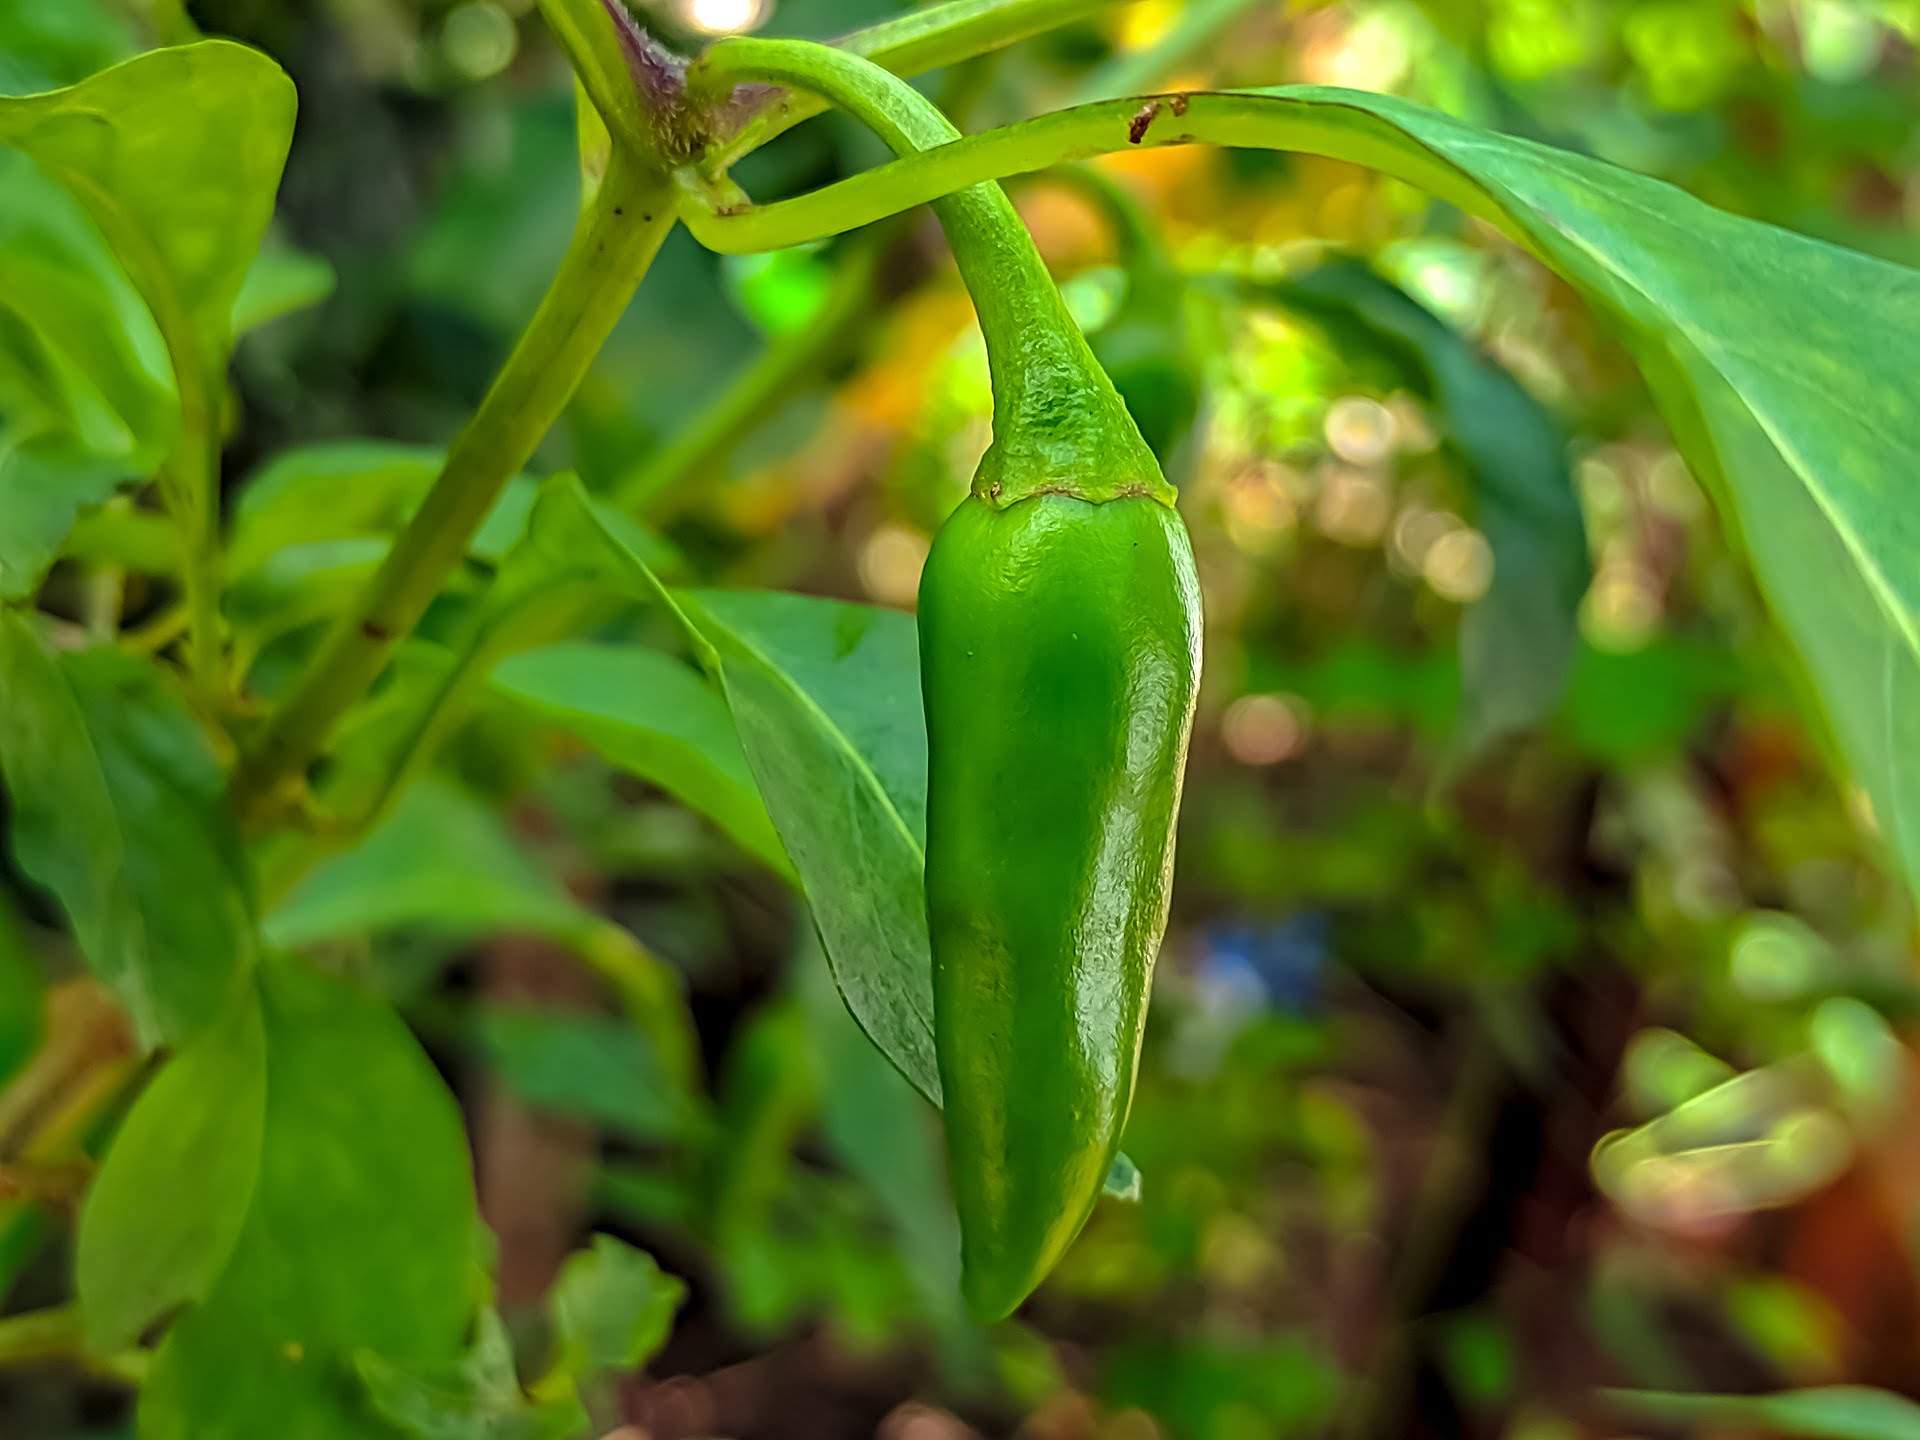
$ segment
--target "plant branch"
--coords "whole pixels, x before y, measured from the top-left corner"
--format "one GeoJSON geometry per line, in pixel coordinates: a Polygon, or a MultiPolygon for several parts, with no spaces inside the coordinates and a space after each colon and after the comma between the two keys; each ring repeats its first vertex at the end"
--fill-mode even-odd
{"type": "Polygon", "coordinates": [[[258,743],[246,752],[233,782],[232,803],[238,815],[255,821],[274,807],[324,746],[339,718],[365,694],[383,669],[394,645],[410,632],[467,550],[473,534],[510,477],[520,471],[564,409],[598,350],[615,325],[673,222],[673,208],[661,177],[631,165],[617,148],[608,173],[586,209],[565,257],[541,305],[482,402],[450,448],[441,474],[374,577],[333,631],[276,712],[258,743]]]}
{"type": "MultiPolygon", "coordinates": [[[[897,75],[913,75],[979,56],[1113,8],[1120,0],[947,0],[843,37],[836,48],[869,60],[897,75]]],[[[701,168],[709,175],[721,174],[740,157],[829,106],[822,97],[803,90],[786,90],[771,97],[768,106],[707,154],[701,168]]]]}
{"type": "Polygon", "coordinates": [[[1494,198],[1385,117],[1343,101],[1347,92],[1319,87],[1291,87],[1285,90],[1193,92],[1099,102],[1056,112],[930,148],[804,195],[764,205],[719,204],[696,177],[682,173],[682,218],[702,245],[721,253],[754,253],[802,244],[847,232],[974,185],[1114,152],[1198,143],[1243,148],[1301,151],[1361,164],[1410,183],[1515,235],[1516,227],[1494,198]]]}

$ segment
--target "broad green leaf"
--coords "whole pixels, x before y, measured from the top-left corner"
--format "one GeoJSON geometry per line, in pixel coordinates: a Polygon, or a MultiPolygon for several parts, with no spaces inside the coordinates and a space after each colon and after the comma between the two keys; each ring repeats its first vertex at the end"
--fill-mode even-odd
{"type": "Polygon", "coordinates": [[[182,1039],[223,1012],[253,954],[255,942],[250,883],[224,799],[224,775],[188,708],[161,670],[108,648],[54,655],[41,643],[29,620],[0,611],[0,770],[11,798],[13,849],[23,871],[58,898],[93,969],[115,987],[148,1042],[182,1039]]]}
{"type": "Polygon", "coordinates": [[[583,741],[614,765],[664,789],[720,826],[743,848],[780,874],[791,875],[792,869],[759,794],[726,706],[693,670],[660,652],[636,646],[570,642],[513,656],[496,667],[491,680],[496,689],[583,741]]]}
{"type": "Polygon", "coordinates": [[[90,1348],[104,1355],[131,1347],[148,1327],[183,1305],[206,1298],[228,1262],[249,1211],[260,1163],[266,1102],[267,1058],[258,998],[250,989],[239,997],[230,1014],[198,1034],[167,1061],[127,1114],[87,1195],[77,1235],[76,1274],[90,1348]]]}
{"type": "Polygon", "coordinates": [[[915,622],[903,613],[807,597],[747,592],[700,592],[677,595],[682,615],[706,645],[758,782],[809,899],[839,985],[854,1016],[921,1093],[938,1104],[939,1082],[933,1047],[930,941],[927,936],[924,893],[925,741],[915,622]]]}
{"type": "Polygon", "coordinates": [[[938,1103],[939,1084],[932,1039],[931,963],[923,897],[925,749],[914,623],[906,614],[804,597],[764,594],[669,594],[643,562],[599,523],[576,483],[549,487],[530,521],[527,543],[640,599],[661,599],[681,623],[726,700],[747,758],[821,930],[842,993],[859,1024],[923,1095],[938,1103]]]}
{"type": "Polygon", "coordinates": [[[509,1337],[497,1313],[490,1308],[481,1311],[474,1347],[458,1364],[423,1373],[404,1368],[371,1351],[357,1357],[361,1378],[375,1410],[401,1434],[416,1440],[563,1440],[588,1433],[591,1418],[574,1393],[534,1401],[524,1393],[516,1376],[509,1337]]]}
{"type": "Polygon", "coordinates": [[[1468,750],[1506,733],[1537,725],[1558,706],[1578,644],[1578,609],[1591,577],[1585,530],[1567,458],[1567,439],[1559,423],[1504,368],[1484,357],[1450,327],[1365,264],[1352,260],[1333,262],[1271,288],[1272,295],[1291,307],[1340,327],[1342,334],[1382,353],[1435,405],[1446,440],[1463,461],[1472,487],[1476,524],[1492,550],[1494,565],[1491,587],[1464,613],[1460,632],[1462,679],[1460,738],[1468,750]]]}
{"type": "Polygon", "coordinates": [[[318,865],[268,915],[263,930],[273,945],[292,948],[411,928],[463,938],[505,932],[544,935],[566,943],[579,943],[602,923],[577,904],[557,879],[540,871],[517,849],[493,812],[450,782],[428,778],[410,787],[386,819],[358,845],[318,865]]]}
{"type": "Polygon", "coordinates": [[[488,1064],[507,1088],[538,1109],[594,1121],[619,1134],[650,1141],[682,1134],[690,1118],[682,1093],[665,1072],[645,1035],[630,1021],[604,1015],[487,1005],[474,1016],[474,1037],[488,1064]]]}
{"type": "Polygon", "coordinates": [[[923,1096],[938,1105],[940,1089],[933,1044],[932,965],[924,906],[925,738],[914,621],[906,614],[828,600],[758,592],[668,591],[643,561],[600,521],[575,479],[563,478],[546,486],[529,522],[525,546],[639,599],[659,602],[675,617],[724,697],[771,818],[799,876],[846,1005],[870,1039],[923,1096]]]}
{"type": "Polygon", "coordinates": [[[69,439],[31,440],[13,445],[0,435],[0,600],[18,600],[31,596],[55,559],[81,508],[105,500],[130,474],[124,462],[88,454],[69,439]]]}
{"type": "Polygon", "coordinates": [[[0,413],[16,427],[31,428],[32,415],[22,412],[21,379],[38,380],[47,428],[67,434],[90,453],[121,458],[137,468],[163,455],[177,427],[172,377],[161,338],[143,301],[80,202],[22,153],[0,148],[0,317],[1,372],[15,375],[14,385],[0,384],[0,413]]]}
{"type": "Polygon", "coordinates": [[[63,90],[0,101],[0,143],[22,149],[85,205],[154,314],[176,364],[195,364],[210,394],[224,368],[230,341],[231,312],[272,212],[292,130],[295,97],[292,84],[278,66],[258,52],[229,42],[208,42],[147,52],[63,90]]]}
{"type": "Polygon", "coordinates": [[[424,1371],[458,1362],[478,1296],[473,1264],[477,1212],[460,1110],[434,1067],[390,1006],[353,986],[289,962],[264,966],[261,973],[267,1082],[259,1172],[238,1242],[211,1293],[174,1325],[158,1351],[138,1405],[143,1440],[365,1440],[385,1433],[357,1385],[353,1364],[364,1351],[403,1369],[424,1371]]]}
{"type": "Polygon", "coordinates": [[[322,303],[332,294],[337,279],[332,266],[320,257],[283,246],[269,246],[261,250],[248,270],[230,316],[234,334],[243,334],[269,322],[322,303]]]}
{"type": "Polygon", "coordinates": [[[1178,102],[1101,101],[955,142],[780,204],[686,219],[702,241],[727,252],[773,247],[842,232],[967,185],[1110,149],[1200,143],[1313,152],[1377,167],[1498,224],[1583,293],[1629,343],[1694,471],[1705,478],[1727,524],[1743,538],[1761,589],[1807,670],[1850,774],[1864,789],[1912,889],[1920,890],[1920,509],[1910,501],[1920,442],[1912,376],[1920,367],[1920,272],[1718,211],[1672,187],[1586,157],[1488,132],[1398,98],[1314,86],[1263,91],[1182,93],[1178,102]]]}
{"type": "Polygon", "coordinates": [[[176,405],[163,348],[146,308],[80,204],[22,154],[0,149],[0,598],[22,598],[36,589],[81,509],[103,500],[121,483],[151,474],[177,430],[176,405]]]}
{"type": "Polygon", "coordinates": [[[1798,1437],[1802,1440],[1920,1440],[1920,1405],[1891,1392],[1862,1386],[1833,1386],[1763,1395],[1698,1395],[1650,1391],[1608,1390],[1602,1394],[1626,1413],[1670,1425],[1764,1429],[1783,1437],[1798,1437]]]}
{"type": "Polygon", "coordinates": [[[557,1353],[554,1368],[577,1380],[604,1373],[625,1373],[642,1367],[664,1344],[687,1288],[677,1279],[662,1272],[651,1256],[609,1235],[595,1235],[590,1249],[572,1254],[562,1267],[551,1300],[557,1353]]]}

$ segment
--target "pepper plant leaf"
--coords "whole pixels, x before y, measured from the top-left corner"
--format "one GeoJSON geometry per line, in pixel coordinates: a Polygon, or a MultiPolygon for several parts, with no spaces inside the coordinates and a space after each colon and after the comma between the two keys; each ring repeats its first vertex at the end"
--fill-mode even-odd
{"type": "Polygon", "coordinates": [[[792,867],[767,812],[725,706],[695,671],[665,653],[636,646],[572,641],[510,657],[496,668],[491,679],[495,690],[587,744],[610,763],[675,795],[694,811],[714,821],[746,851],[782,875],[792,877],[792,867]]]}
{"type": "Polygon", "coordinates": [[[127,1114],[86,1197],[77,1236],[76,1275],[89,1343],[96,1353],[113,1354],[134,1344],[148,1327],[182,1305],[205,1298],[229,1260],[244,1223],[259,1169],[266,1098],[266,1051],[258,998],[249,986],[226,1017],[202,1031],[167,1061],[127,1114]]]}
{"type": "Polygon", "coordinates": [[[515,1371],[510,1339],[496,1310],[482,1310],[473,1347],[459,1363],[422,1373],[395,1364],[374,1351],[362,1352],[357,1358],[359,1373],[375,1411],[401,1434],[416,1440],[567,1440],[590,1433],[590,1414],[572,1390],[534,1400],[523,1391],[515,1371]]]}
{"type": "Polygon", "coordinates": [[[923,895],[925,750],[914,625],[908,615],[805,596],[668,591],[643,561],[598,521],[576,480],[549,485],[530,519],[527,543],[565,558],[576,575],[591,573],[636,598],[658,601],[676,618],[725,700],[746,757],[820,928],[841,992],[863,1029],[924,1096],[938,1104],[940,1089],[933,1047],[931,964],[923,895]]]}
{"type": "Polygon", "coordinates": [[[357,1440],[382,1432],[353,1373],[368,1352],[393,1365],[423,1372],[458,1362],[480,1295],[473,1259],[478,1216],[460,1109],[433,1065],[389,1005],[352,985],[289,961],[261,967],[266,1079],[258,1171],[232,1252],[205,1298],[174,1324],[158,1350],[138,1405],[142,1440],[242,1440],[269,1434],[293,1440],[357,1440]]]}
{"type": "Polygon", "coordinates": [[[1407,181],[1498,225],[1579,290],[1628,343],[1695,473],[1702,476],[1727,526],[1742,539],[1760,588],[1805,668],[1843,759],[1916,891],[1920,884],[1920,621],[1920,507],[1912,503],[1912,478],[1920,464],[1920,407],[1913,404],[1912,377],[1920,368],[1920,272],[1720,211],[1674,187],[1587,157],[1493,133],[1398,98],[1319,86],[1129,98],[1076,107],[951,143],[778,204],[688,212],[687,222],[704,244],[727,254],[785,246],[844,232],[971,185],[1106,151],[1201,143],[1314,153],[1367,165],[1407,181]]]}
{"type": "Polygon", "coordinates": [[[432,776],[409,788],[386,818],[358,844],[327,859],[305,875],[268,914],[263,929],[272,944],[292,948],[413,928],[461,938],[506,932],[543,936],[564,944],[589,944],[603,924],[569,895],[558,878],[539,869],[513,843],[495,812],[451,782],[432,776]]]}
{"type": "Polygon", "coordinates": [[[561,1269],[551,1300],[556,1347],[555,1370],[578,1381],[600,1374],[630,1371],[644,1365],[665,1343],[675,1313],[687,1294],[684,1283],[662,1272],[651,1256],[609,1235],[595,1235],[590,1248],[571,1255],[561,1269]]]}
{"type": "MultiPolygon", "coordinates": [[[[938,1105],[940,1086],[933,1041],[932,962],[924,899],[926,744],[915,621],[904,613],[825,599],[763,592],[671,590],[598,516],[576,478],[560,476],[546,486],[529,520],[525,548],[546,550],[580,578],[593,577],[634,597],[660,604],[679,622],[694,653],[723,696],[765,804],[807,897],[841,995],[860,1027],[921,1095],[938,1105]]],[[[1136,1194],[1138,1174],[1123,1156],[1109,1185],[1117,1193],[1136,1194]]]]}
{"type": "Polygon", "coordinates": [[[165,672],[107,647],[57,654],[46,647],[28,618],[0,611],[0,770],[10,798],[13,849],[23,871],[61,901],[91,967],[116,989],[146,1041],[181,1040],[223,1012],[255,950],[251,881],[225,801],[225,779],[210,744],[165,672]]]}
{"type": "Polygon", "coordinates": [[[22,149],[84,204],[152,311],[177,366],[192,362],[208,383],[223,373],[231,340],[231,313],[271,215],[291,137],[295,103],[293,84],[275,63],[255,50],[226,41],[205,42],[144,53],[63,90],[0,100],[0,143],[22,149]]]}

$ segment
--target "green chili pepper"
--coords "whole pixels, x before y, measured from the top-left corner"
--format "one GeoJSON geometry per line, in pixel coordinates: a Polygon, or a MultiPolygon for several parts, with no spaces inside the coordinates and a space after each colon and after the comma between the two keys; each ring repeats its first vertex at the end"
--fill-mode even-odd
{"type": "Polygon", "coordinates": [[[1011,1311],[1044,1276],[1084,1223],[1114,1158],[1132,1094],[1151,971],[1167,917],[1173,836],[1199,661],[1198,592],[1187,534],[1172,507],[1147,495],[1096,502],[1050,492],[1000,507],[976,493],[941,530],[921,582],[920,629],[930,752],[927,887],[935,972],[936,1027],[952,1180],[964,1230],[966,1295],[977,1312],[996,1317],[1011,1311]]]}
{"type": "MultiPolygon", "coordinates": [[[[938,1052],[951,1182],[961,1223],[965,1295],[982,1318],[1004,1317],[1038,1285],[1086,1221],[1116,1154],[1132,1097],[1153,962],[1166,924],[1174,829],[1199,668],[1200,600],[1189,542],[1156,459],[1074,323],[1002,189],[988,183],[935,204],[977,309],[993,378],[994,438],[966,499],[938,535],[922,579],[920,624],[929,745],[927,888],[938,1052]]],[[[953,128],[912,88],[862,59],[798,42],[732,40],[715,47],[733,72],[816,89],[872,126],[897,151],[915,151],[954,138],[953,128]]]]}

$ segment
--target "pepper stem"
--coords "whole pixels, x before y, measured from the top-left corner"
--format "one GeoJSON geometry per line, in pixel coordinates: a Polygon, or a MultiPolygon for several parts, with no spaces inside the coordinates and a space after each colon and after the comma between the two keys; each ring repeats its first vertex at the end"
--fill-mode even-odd
{"type": "MultiPolygon", "coordinates": [[[[987,350],[994,400],[994,439],[974,479],[974,495],[1001,509],[1037,493],[1062,493],[1097,502],[1128,495],[1148,495],[1171,505],[1175,493],[1069,312],[1026,229],[1000,185],[988,181],[933,203],[974,304],[987,350]]],[[[906,82],[859,56],[812,42],[746,39],[718,41],[688,75],[691,85],[713,95],[742,82],[771,82],[814,92],[865,124],[899,155],[910,155],[960,138],[958,131],[934,105],[906,82]]]]}

